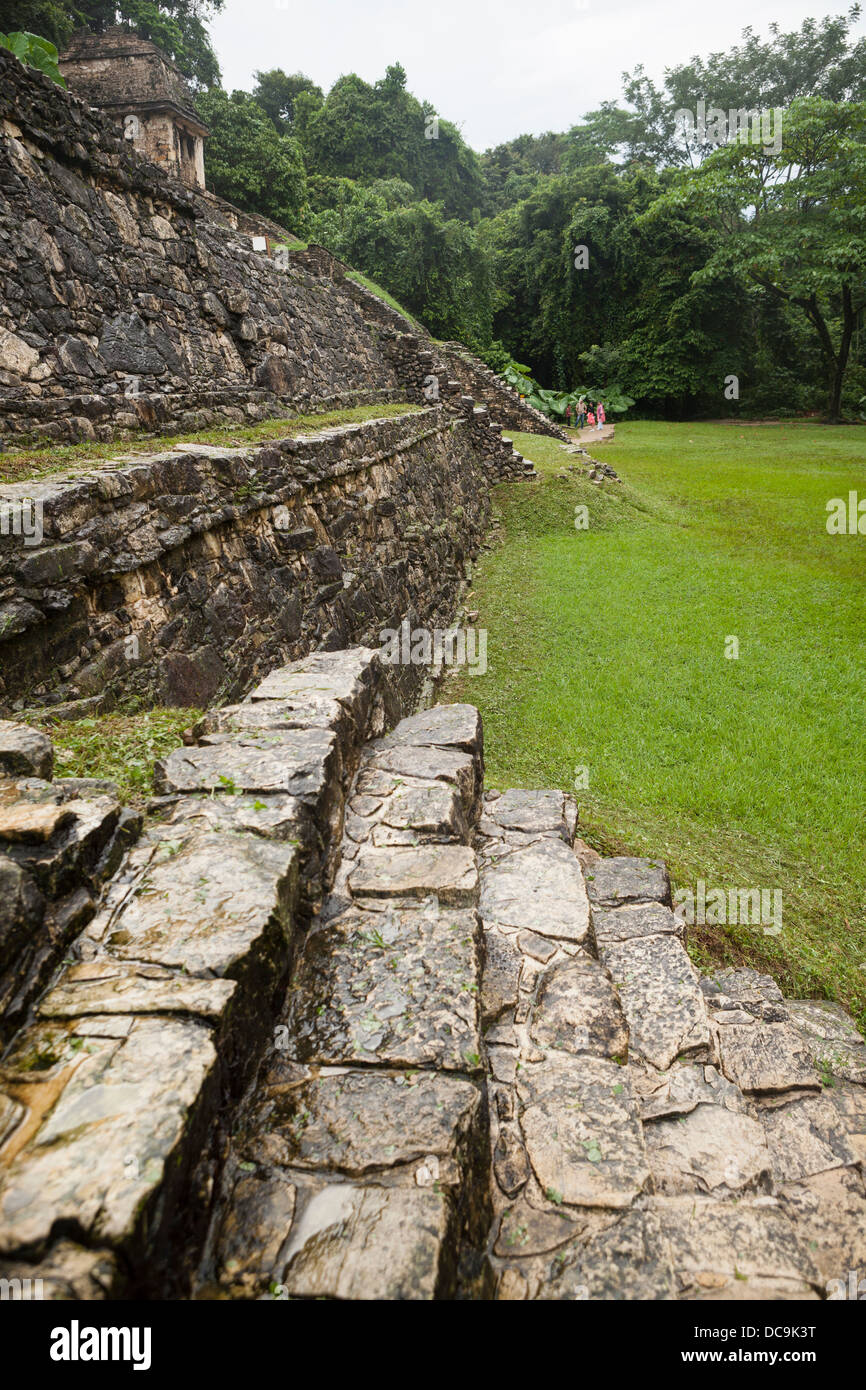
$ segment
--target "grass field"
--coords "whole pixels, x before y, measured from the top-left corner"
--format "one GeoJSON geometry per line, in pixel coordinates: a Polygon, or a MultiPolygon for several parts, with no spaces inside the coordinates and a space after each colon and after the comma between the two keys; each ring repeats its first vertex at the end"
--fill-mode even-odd
{"type": "Polygon", "coordinates": [[[700,962],[745,960],[772,970],[789,993],[838,997],[866,1021],[866,729],[866,536],[828,535],[826,502],[854,490],[866,497],[866,430],[851,426],[632,423],[618,426],[616,442],[597,451],[624,479],[600,487],[576,473],[559,476],[572,461],[551,438],[513,435],[517,448],[536,463],[541,481],[503,485],[495,492],[505,540],[478,565],[471,604],[489,635],[486,676],[461,675],[445,686],[442,699],[470,699],[484,716],[488,778],[492,785],[575,787],[584,837],[601,849],[666,857],[676,885],[781,889],[784,926],[779,936],[767,935],[760,924],[692,927],[689,948],[700,962]],[[589,528],[575,530],[575,506],[588,507],[589,528]]]}

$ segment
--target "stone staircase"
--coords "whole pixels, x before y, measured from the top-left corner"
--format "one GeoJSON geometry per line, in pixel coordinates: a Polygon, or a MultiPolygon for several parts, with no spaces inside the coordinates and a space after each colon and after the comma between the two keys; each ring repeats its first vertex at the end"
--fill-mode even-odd
{"type": "Polygon", "coordinates": [[[412,716],[366,749],[347,805],[342,860],[334,885],[304,942],[277,1029],[277,1042],[259,1080],[243,1130],[227,1165],[224,1203],[205,1264],[205,1276],[228,1296],[257,1295],[270,1288],[273,1296],[393,1299],[449,1297],[487,1288],[481,1256],[489,1224],[487,1173],[488,1124],[479,997],[484,943],[477,913],[478,869],[469,841],[480,807],[483,774],[480,719],[472,707],[456,705],[412,716]]]}
{"type": "Polygon", "coordinates": [[[816,1299],[866,1261],[866,1047],[845,1012],[826,1001],[785,1001],[773,980],[745,968],[700,978],[686,953],[683,924],[672,911],[668,873],[661,862],[585,855],[583,872],[569,849],[574,830],[567,802],[559,792],[488,792],[478,833],[486,962],[482,1000],[490,1075],[494,1222],[490,1252],[500,1299],[816,1299]]]}
{"type": "MultiPolygon", "coordinates": [[[[0,1066],[0,1277],[42,1278],[51,1296],[229,1299],[818,1299],[866,1263],[866,1046],[842,1009],[824,1001],[787,1001],[769,978],[742,968],[700,977],[690,960],[663,863],[598,856],[575,838],[577,807],[562,791],[484,791],[481,718],[471,705],[438,706],[398,722],[394,686],[376,651],[320,652],[273,673],[241,704],[212,712],[158,769],[159,819],[151,823],[0,1066]]],[[[22,784],[10,777],[4,800],[7,822],[22,784]]]]}

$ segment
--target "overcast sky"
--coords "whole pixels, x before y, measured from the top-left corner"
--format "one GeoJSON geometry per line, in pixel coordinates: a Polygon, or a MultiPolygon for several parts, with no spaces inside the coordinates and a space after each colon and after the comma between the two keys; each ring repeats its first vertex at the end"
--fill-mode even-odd
{"type": "MultiPolygon", "coordinates": [[[[609,0],[226,0],[225,11],[210,25],[226,88],[251,90],[253,70],[275,67],[308,73],[326,92],[339,75],[354,71],[370,83],[382,76],[387,65],[398,60],[407,69],[409,91],[434,105],[439,114],[460,126],[468,143],[480,150],[522,134],[566,129],[603,100],[621,98],[621,73],[643,62],[651,76],[660,79],[665,67],[735,45],[746,24],[763,36],[774,19],[786,30],[797,28],[805,17],[846,12],[847,0],[828,6],[826,0],[609,0]]],[[[866,33],[866,21],[861,20],[857,31],[866,33]]]]}

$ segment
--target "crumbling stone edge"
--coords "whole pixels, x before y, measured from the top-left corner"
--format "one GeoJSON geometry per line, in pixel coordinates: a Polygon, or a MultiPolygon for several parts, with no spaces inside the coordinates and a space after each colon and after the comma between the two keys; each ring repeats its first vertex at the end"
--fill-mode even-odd
{"type": "Polygon", "coordinates": [[[299,938],[334,876],[348,788],[364,742],[395,722],[401,711],[387,670],[374,650],[357,648],[311,655],[269,676],[242,704],[207,715],[196,730],[198,745],[175,751],[156,770],[163,817],[147,830],[114,879],[97,914],[69,950],[67,962],[0,1064],[0,1277],[42,1279],[45,1297],[185,1296],[191,1274],[178,1252],[193,1250],[202,1233],[227,1115],[256,1074],[299,938]]]}

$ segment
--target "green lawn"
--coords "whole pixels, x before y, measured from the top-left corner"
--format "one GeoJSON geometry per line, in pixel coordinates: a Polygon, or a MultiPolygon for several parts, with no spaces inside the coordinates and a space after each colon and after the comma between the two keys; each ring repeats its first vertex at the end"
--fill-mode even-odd
{"type": "Polygon", "coordinates": [[[588,769],[588,787],[576,789],[584,837],[601,849],[666,857],[676,885],[782,889],[784,926],[780,936],[767,936],[759,925],[693,927],[690,948],[697,960],[747,961],[772,969],[788,992],[836,997],[866,1017],[866,854],[866,648],[866,536],[830,536],[826,528],[828,498],[866,493],[866,429],[817,425],[619,424],[615,443],[597,448],[624,480],[599,487],[578,474],[559,475],[572,461],[552,439],[515,434],[515,445],[542,473],[540,482],[503,485],[495,492],[505,541],[478,565],[471,605],[489,634],[487,676],[462,675],[444,688],[443,699],[468,699],[480,707],[485,723],[488,778],[492,785],[573,787],[577,768],[588,769]],[[589,508],[589,530],[574,529],[577,504],[589,508]],[[726,638],[738,638],[739,659],[725,659],[726,638]]]}

